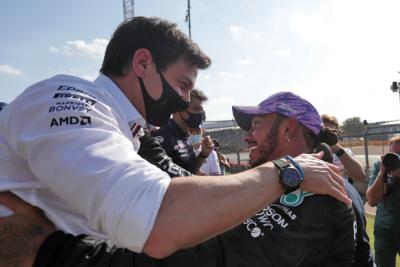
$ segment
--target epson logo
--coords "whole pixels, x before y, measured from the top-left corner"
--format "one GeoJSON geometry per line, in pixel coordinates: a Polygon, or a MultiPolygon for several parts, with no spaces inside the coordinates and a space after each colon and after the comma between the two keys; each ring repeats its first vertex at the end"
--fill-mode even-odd
{"type": "Polygon", "coordinates": [[[64,125],[86,125],[91,124],[91,117],[87,116],[82,116],[78,117],[74,116],[70,116],[68,117],[52,118],[50,125],[50,127],[56,126],[54,127],[56,127],[64,125]]]}
{"type": "Polygon", "coordinates": [[[53,98],[67,98],[76,99],[84,102],[90,105],[92,105],[96,104],[96,100],[95,102],[94,100],[83,96],[70,93],[56,93],[53,98]]]}
{"type": "Polygon", "coordinates": [[[80,89],[78,89],[74,87],[70,86],[60,85],[58,89],[56,90],[63,91],[74,91],[80,93],[85,94],[95,99],[97,98],[92,95],[80,89]]]}

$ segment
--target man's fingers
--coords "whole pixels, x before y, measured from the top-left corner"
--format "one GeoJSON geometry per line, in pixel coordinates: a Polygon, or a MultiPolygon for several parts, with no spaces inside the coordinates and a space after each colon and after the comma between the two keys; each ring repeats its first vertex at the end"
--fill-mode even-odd
{"type": "Polygon", "coordinates": [[[19,207],[21,203],[20,202],[21,200],[13,194],[9,192],[0,192],[0,204],[5,206],[7,207],[16,213],[20,208],[19,207]]]}
{"type": "Polygon", "coordinates": [[[343,178],[340,174],[335,171],[331,169],[330,168],[331,174],[332,179],[336,181],[340,185],[343,190],[344,191],[345,191],[344,187],[344,183],[343,178]]]}
{"type": "Polygon", "coordinates": [[[314,154],[310,154],[311,156],[318,159],[322,159],[324,155],[324,152],[322,151],[319,152],[314,154]]]}
{"type": "Polygon", "coordinates": [[[339,167],[333,164],[326,162],[324,162],[330,169],[336,173],[338,177],[342,178],[341,176],[341,172],[339,167]]]}
{"type": "Polygon", "coordinates": [[[15,214],[28,213],[30,213],[35,212],[35,208],[32,206],[28,204],[18,197],[10,192],[0,192],[0,204],[5,206],[12,210],[15,214]]]}
{"type": "Polygon", "coordinates": [[[344,203],[348,206],[352,204],[352,200],[348,197],[346,193],[344,193],[340,190],[338,188],[332,187],[331,188],[330,195],[340,201],[344,203]]]}
{"type": "Polygon", "coordinates": [[[344,186],[343,178],[339,176],[338,176],[334,173],[332,173],[330,178],[328,180],[331,184],[335,188],[339,190],[344,194],[347,195],[347,193],[344,186]]]}

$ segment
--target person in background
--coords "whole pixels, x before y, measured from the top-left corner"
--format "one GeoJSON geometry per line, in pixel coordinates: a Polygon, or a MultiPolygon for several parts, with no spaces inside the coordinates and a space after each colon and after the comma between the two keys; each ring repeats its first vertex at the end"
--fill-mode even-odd
{"type": "MultiPolygon", "coordinates": [[[[370,177],[369,186],[366,193],[366,197],[369,205],[373,207],[377,206],[374,228],[374,242],[376,263],[378,267],[394,267],[396,263],[396,257],[400,252],[400,172],[400,168],[389,172],[386,171],[386,169],[381,160],[374,163],[370,173],[370,177]]],[[[400,136],[394,136],[389,141],[389,151],[398,155],[400,155],[400,136]]]]}
{"type": "MultiPolygon", "coordinates": [[[[348,179],[349,177],[355,180],[360,182],[364,181],[366,176],[363,168],[360,162],[354,158],[351,149],[343,147],[338,143],[330,147],[333,153],[334,153],[333,157],[333,163],[341,169],[342,175],[344,178],[348,179]]],[[[335,130],[339,130],[339,124],[337,118],[334,116],[324,114],[321,116],[325,127],[327,127],[335,130]]],[[[351,179],[349,183],[352,183],[351,179]]]]}
{"type": "Polygon", "coordinates": [[[220,168],[221,172],[221,175],[225,175],[225,170],[230,168],[229,160],[227,158],[221,151],[221,146],[219,142],[215,139],[213,139],[214,146],[214,150],[216,151],[218,158],[220,168]]]}
{"type": "Polygon", "coordinates": [[[213,142],[214,148],[205,160],[203,164],[201,166],[199,171],[204,175],[211,176],[216,176],[221,175],[221,171],[220,167],[219,160],[217,153],[215,149],[215,144],[214,140],[212,140],[213,142]]]}
{"type": "MultiPolygon", "coordinates": [[[[371,267],[375,264],[369,240],[369,237],[366,228],[366,220],[363,202],[359,194],[352,184],[352,180],[347,175],[351,173],[350,177],[354,177],[358,181],[364,181],[364,171],[360,163],[352,157],[352,152],[349,148],[344,148],[337,142],[329,144],[333,154],[332,162],[340,168],[343,178],[349,181],[349,183],[345,183],[346,189],[349,196],[353,202],[353,208],[355,213],[357,226],[356,237],[356,243],[355,266],[371,267]]],[[[339,124],[337,118],[329,115],[323,114],[321,117],[325,127],[338,131],[338,133],[342,133],[339,129],[339,124]]]]}
{"type": "Polygon", "coordinates": [[[187,109],[183,111],[174,113],[171,119],[157,130],[152,132],[152,136],[156,137],[163,148],[176,164],[177,164],[191,173],[196,174],[205,160],[213,150],[213,144],[211,138],[207,136],[201,139],[201,151],[197,156],[190,139],[189,129],[194,128],[198,128],[205,119],[203,104],[208,99],[204,93],[201,90],[195,89],[190,92],[190,103],[187,109]]]}
{"type": "Polygon", "coordinates": [[[188,129],[190,141],[192,145],[196,156],[197,156],[200,154],[201,150],[201,145],[203,137],[203,128],[202,123],[199,127],[195,128],[190,128],[188,129]]]}

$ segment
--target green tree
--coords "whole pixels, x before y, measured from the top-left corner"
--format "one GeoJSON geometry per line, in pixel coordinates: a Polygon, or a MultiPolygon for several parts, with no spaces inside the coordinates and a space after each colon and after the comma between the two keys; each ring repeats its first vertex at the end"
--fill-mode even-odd
{"type": "Polygon", "coordinates": [[[363,123],[360,118],[361,117],[353,117],[345,120],[340,127],[340,128],[345,134],[346,135],[359,135],[363,134],[365,127],[363,123]]]}

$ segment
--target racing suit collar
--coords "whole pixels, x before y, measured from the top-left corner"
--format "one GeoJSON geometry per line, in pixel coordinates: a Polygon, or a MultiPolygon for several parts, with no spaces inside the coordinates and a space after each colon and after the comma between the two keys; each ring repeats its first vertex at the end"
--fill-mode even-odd
{"type": "Polygon", "coordinates": [[[168,124],[169,127],[175,132],[176,136],[180,138],[189,137],[189,133],[187,131],[185,132],[181,129],[179,125],[172,119],[169,119],[168,124]]]}

